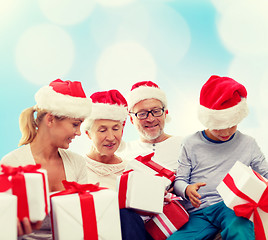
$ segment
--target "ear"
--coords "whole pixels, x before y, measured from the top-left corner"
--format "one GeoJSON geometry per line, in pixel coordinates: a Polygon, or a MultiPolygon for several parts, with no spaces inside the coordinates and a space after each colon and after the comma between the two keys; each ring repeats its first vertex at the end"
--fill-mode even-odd
{"type": "Polygon", "coordinates": [[[168,113],[168,110],[165,110],[165,115],[169,114],[168,113]]]}
{"type": "Polygon", "coordinates": [[[52,126],[55,120],[55,118],[51,113],[47,113],[44,118],[46,125],[50,127],[52,126]]]}
{"type": "Polygon", "coordinates": [[[86,134],[89,138],[91,141],[91,136],[89,131],[87,129],[85,132],[86,134]]]}

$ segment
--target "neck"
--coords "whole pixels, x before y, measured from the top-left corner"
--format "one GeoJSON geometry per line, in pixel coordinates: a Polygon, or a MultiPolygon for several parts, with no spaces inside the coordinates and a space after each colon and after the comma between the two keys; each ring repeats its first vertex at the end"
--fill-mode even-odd
{"type": "Polygon", "coordinates": [[[107,164],[116,164],[122,162],[122,160],[114,154],[110,155],[102,155],[102,154],[98,152],[93,149],[91,149],[91,150],[87,155],[90,159],[95,160],[95,161],[107,164]]]}
{"type": "Polygon", "coordinates": [[[35,159],[42,159],[45,161],[49,161],[50,159],[54,159],[59,157],[58,148],[51,145],[49,139],[44,138],[40,136],[37,134],[33,141],[30,144],[31,150],[33,155],[35,159]]]}

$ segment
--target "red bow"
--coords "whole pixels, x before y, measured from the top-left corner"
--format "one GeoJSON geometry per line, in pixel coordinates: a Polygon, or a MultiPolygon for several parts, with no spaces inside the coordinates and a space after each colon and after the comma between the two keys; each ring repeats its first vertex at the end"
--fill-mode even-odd
{"type": "MultiPolygon", "coordinates": [[[[234,209],[235,214],[240,217],[244,217],[249,219],[252,214],[253,214],[253,218],[255,234],[256,240],[266,240],[264,228],[262,223],[261,218],[257,209],[258,208],[262,209],[263,211],[268,213],[268,186],[267,186],[260,199],[258,203],[257,203],[252,199],[246,195],[237,188],[233,179],[230,174],[227,174],[223,181],[228,187],[231,191],[239,197],[249,202],[247,203],[235,206],[234,209]]],[[[260,175],[254,171],[258,178],[263,181],[268,185],[260,175]]]]}
{"type": "Polygon", "coordinates": [[[145,156],[139,156],[135,158],[135,159],[139,161],[145,165],[149,167],[155,171],[158,172],[157,176],[163,176],[167,178],[172,182],[175,180],[175,176],[173,171],[170,170],[165,168],[157,163],[151,160],[151,159],[154,155],[154,153],[152,153],[145,156]]]}
{"type": "Polygon", "coordinates": [[[2,171],[5,175],[9,176],[13,176],[19,173],[24,173],[22,172],[27,173],[36,172],[36,170],[41,168],[41,165],[39,164],[35,164],[37,165],[28,165],[24,166],[14,167],[3,165],[1,165],[2,169],[2,171]]]}

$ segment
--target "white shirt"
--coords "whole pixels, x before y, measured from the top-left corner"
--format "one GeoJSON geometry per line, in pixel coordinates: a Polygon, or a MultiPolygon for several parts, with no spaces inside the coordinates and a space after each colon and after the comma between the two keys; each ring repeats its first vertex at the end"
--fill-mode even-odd
{"type": "Polygon", "coordinates": [[[144,156],[149,154],[153,152],[155,153],[152,159],[155,162],[168,169],[173,171],[177,170],[178,164],[178,160],[180,153],[182,137],[178,136],[172,136],[161,142],[157,143],[146,143],[139,140],[133,141],[127,143],[123,143],[116,153],[120,157],[129,161],[134,160],[138,155],[144,156]]]}

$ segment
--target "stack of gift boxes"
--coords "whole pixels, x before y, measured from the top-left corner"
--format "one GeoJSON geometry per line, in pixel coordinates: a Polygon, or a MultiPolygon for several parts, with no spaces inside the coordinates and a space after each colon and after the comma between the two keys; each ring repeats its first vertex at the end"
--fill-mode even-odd
{"type": "Polygon", "coordinates": [[[62,181],[66,189],[60,192],[54,193],[49,196],[49,190],[46,170],[40,169],[40,165],[29,165],[22,167],[13,167],[1,165],[0,184],[0,209],[1,213],[0,220],[0,239],[17,239],[17,219],[22,220],[25,216],[33,223],[39,221],[43,221],[51,209],[51,216],[53,239],[65,240],[77,238],[95,240],[99,239],[108,240],[113,239],[118,240],[122,239],[121,234],[121,228],[119,208],[130,208],[144,215],[151,215],[150,220],[145,223],[146,228],[154,239],[165,239],[184,224],[188,219],[188,214],[175,198],[168,204],[164,204],[165,191],[174,180],[175,176],[173,172],[155,163],[151,159],[152,155],[142,157],[138,156],[131,169],[118,178],[118,192],[114,191],[91,184],[87,184],[81,185],[75,182],[62,181]]]}
{"type": "Polygon", "coordinates": [[[118,186],[119,204],[120,208],[130,208],[134,209],[143,216],[145,215],[149,216],[145,221],[145,227],[148,233],[156,240],[164,240],[181,227],[189,220],[189,216],[187,212],[180,203],[177,198],[172,198],[170,203],[164,203],[165,192],[171,185],[175,179],[175,175],[174,172],[160,165],[152,160],[155,153],[152,153],[145,156],[139,156],[128,164],[128,170],[122,176],[118,177],[118,186]]]}
{"type": "Polygon", "coordinates": [[[28,165],[24,167],[13,167],[1,165],[2,171],[0,178],[1,192],[0,196],[1,202],[0,206],[2,213],[0,219],[1,219],[0,232],[0,239],[17,239],[17,218],[21,220],[26,217],[32,222],[42,221],[49,212],[49,199],[47,175],[45,170],[40,169],[40,165],[28,165]],[[4,218],[6,212],[8,214],[8,218],[4,218]]]}

